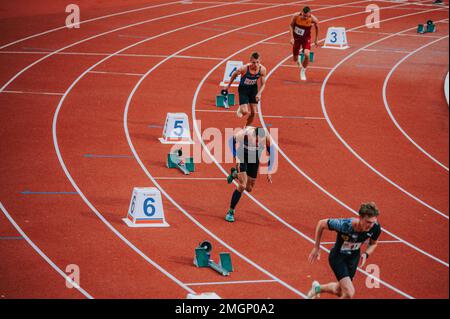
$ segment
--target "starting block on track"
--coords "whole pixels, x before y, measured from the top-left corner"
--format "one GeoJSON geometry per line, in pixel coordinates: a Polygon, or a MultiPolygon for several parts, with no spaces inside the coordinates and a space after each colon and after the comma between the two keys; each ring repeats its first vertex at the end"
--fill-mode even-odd
{"type": "Polygon", "coordinates": [[[199,244],[199,245],[195,250],[194,264],[196,267],[203,268],[207,267],[211,268],[219,273],[224,276],[228,276],[233,270],[230,253],[219,253],[219,264],[215,263],[214,261],[210,259],[210,253],[212,249],[212,244],[208,241],[205,240],[199,244]]]}
{"type": "Polygon", "coordinates": [[[192,156],[183,160],[182,157],[182,150],[180,149],[178,150],[177,150],[173,153],[169,153],[167,157],[167,163],[166,163],[168,168],[177,168],[181,170],[185,175],[189,175],[190,173],[195,171],[195,167],[192,156]]]}
{"type": "Polygon", "coordinates": [[[221,91],[221,94],[216,96],[216,107],[223,107],[227,109],[235,105],[235,94],[231,93],[227,93],[229,92],[225,89],[221,91]]]}
{"type": "Polygon", "coordinates": [[[428,33],[436,32],[436,27],[433,21],[431,20],[429,20],[425,23],[427,24],[419,24],[418,26],[417,33],[421,34],[428,33]]]}
{"type": "MultiPolygon", "coordinates": [[[[299,57],[300,63],[303,63],[305,56],[304,52],[301,52],[299,57]]],[[[310,51],[309,58],[310,62],[314,62],[314,52],[310,51]]]]}

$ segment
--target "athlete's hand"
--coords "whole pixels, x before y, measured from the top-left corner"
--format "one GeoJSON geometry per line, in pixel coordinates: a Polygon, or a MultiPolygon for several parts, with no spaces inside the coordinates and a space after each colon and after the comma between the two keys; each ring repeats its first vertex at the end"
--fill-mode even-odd
{"type": "Polygon", "coordinates": [[[294,41],[295,43],[294,38],[291,38],[290,42],[293,46],[294,45],[294,41]]]}
{"type": "Polygon", "coordinates": [[[257,94],[256,96],[256,100],[258,103],[261,99],[261,94],[257,94]]]}
{"type": "Polygon", "coordinates": [[[368,254],[365,253],[361,254],[360,259],[360,263],[359,267],[364,267],[365,264],[367,260],[367,255],[368,254]]]}
{"type": "Polygon", "coordinates": [[[267,174],[267,181],[270,183],[272,183],[272,179],[271,174],[267,174]]]}
{"type": "Polygon", "coordinates": [[[316,48],[319,46],[318,42],[319,41],[315,40],[314,44],[316,48]]]}
{"type": "Polygon", "coordinates": [[[320,248],[318,248],[314,247],[309,256],[308,260],[311,264],[319,260],[320,260],[320,248]]]}

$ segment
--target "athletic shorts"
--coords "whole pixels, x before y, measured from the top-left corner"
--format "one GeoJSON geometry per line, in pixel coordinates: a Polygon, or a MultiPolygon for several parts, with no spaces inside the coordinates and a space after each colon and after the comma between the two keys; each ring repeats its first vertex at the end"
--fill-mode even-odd
{"type": "Polygon", "coordinates": [[[257,104],[256,97],[258,93],[258,89],[257,85],[250,86],[244,85],[240,85],[238,89],[239,97],[239,105],[250,104],[257,104]]]}
{"type": "Polygon", "coordinates": [[[259,161],[255,162],[257,163],[240,163],[239,166],[239,172],[246,172],[247,176],[255,179],[257,178],[259,166],[259,161]]]}
{"type": "Polygon", "coordinates": [[[298,56],[300,53],[300,48],[302,48],[302,50],[311,50],[311,38],[309,37],[307,38],[295,39],[293,47],[293,54],[294,56],[298,56]]]}
{"type": "Polygon", "coordinates": [[[344,254],[340,252],[333,248],[330,252],[329,257],[329,263],[338,281],[348,276],[352,281],[356,272],[360,257],[359,251],[351,254],[344,254]]]}

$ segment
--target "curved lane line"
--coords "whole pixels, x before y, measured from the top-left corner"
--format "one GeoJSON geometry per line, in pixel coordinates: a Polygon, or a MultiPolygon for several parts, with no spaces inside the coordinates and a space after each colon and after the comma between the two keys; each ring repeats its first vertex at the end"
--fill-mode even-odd
{"type": "Polygon", "coordinates": [[[68,282],[87,298],[90,299],[94,299],[89,293],[82,288],[65,273],[34,243],[19,226],[8,212],[2,203],[0,201],[0,208],[8,220],[27,242],[46,262],[59,274],[68,282]]]}
{"type": "Polygon", "coordinates": [[[416,53],[429,46],[433,44],[449,37],[448,35],[447,35],[429,43],[411,52],[399,61],[391,70],[385,79],[383,86],[382,94],[385,108],[389,115],[392,121],[401,133],[418,149],[433,161],[444,169],[448,172],[449,168],[447,167],[426,151],[407,134],[399,124],[396,119],[392,113],[387,100],[387,96],[386,92],[388,83],[392,75],[395,71],[403,62],[416,53]]]}
{"type": "MultiPolygon", "coordinates": [[[[397,34],[392,34],[381,39],[373,42],[351,53],[337,64],[328,74],[324,80],[321,89],[321,100],[322,110],[328,124],[331,129],[336,136],[347,149],[360,161],[380,177],[405,194],[416,201],[448,220],[449,218],[446,214],[433,207],[417,197],[412,194],[405,189],[400,186],[384,175],[372,166],[353,149],[339,133],[333,125],[331,120],[328,115],[325,103],[325,89],[329,79],[335,71],[340,66],[352,57],[363,50],[373,45],[395,36],[397,34]]],[[[415,13],[409,15],[421,14],[425,12],[435,11],[437,10],[426,10],[426,11],[415,13]]],[[[410,31],[416,28],[409,28],[403,32],[410,31]]],[[[449,20],[447,19],[443,19],[438,22],[449,20]]]]}

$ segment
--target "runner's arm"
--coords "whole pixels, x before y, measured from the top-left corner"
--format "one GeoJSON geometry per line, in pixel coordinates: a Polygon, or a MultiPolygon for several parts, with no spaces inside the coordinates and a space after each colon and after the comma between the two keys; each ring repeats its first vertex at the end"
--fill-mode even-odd
{"type": "Polygon", "coordinates": [[[318,23],[319,25],[319,20],[314,16],[312,16],[312,19],[315,30],[315,38],[314,42],[317,47],[318,44],[318,40],[319,28],[318,23]]]}
{"type": "Polygon", "coordinates": [[[237,69],[237,70],[232,73],[230,80],[226,88],[226,90],[229,90],[231,86],[231,85],[238,76],[243,73],[243,70],[245,66],[242,66],[237,69]]]}

